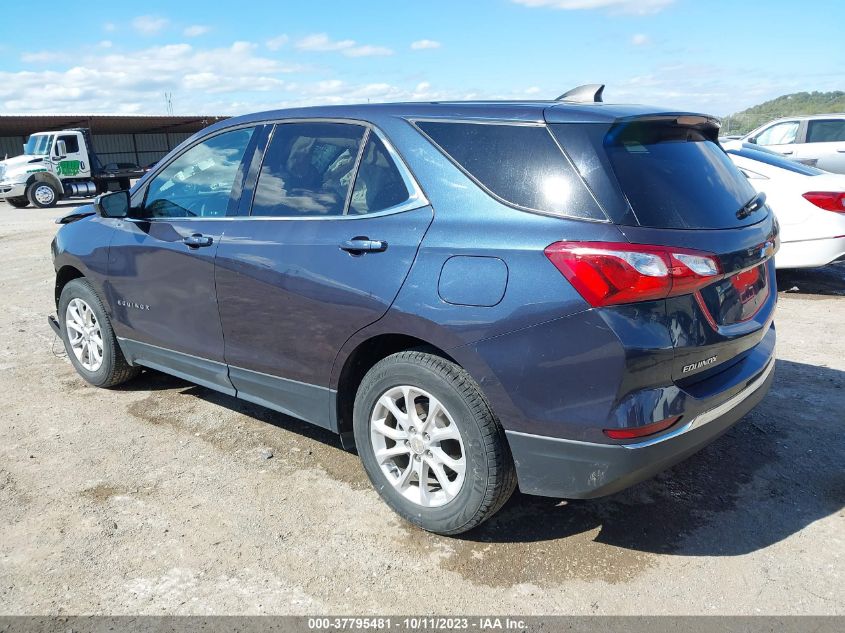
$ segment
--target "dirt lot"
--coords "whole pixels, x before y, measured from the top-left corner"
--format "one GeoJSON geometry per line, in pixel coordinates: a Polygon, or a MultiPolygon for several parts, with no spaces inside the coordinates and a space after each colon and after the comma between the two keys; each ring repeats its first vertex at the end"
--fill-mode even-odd
{"type": "Polygon", "coordinates": [[[845,265],[781,277],[778,362],[775,385],[761,406],[708,449],[656,479],[604,500],[574,503],[516,495],[495,519],[461,538],[441,538],[410,528],[395,517],[371,490],[356,457],[341,450],[334,436],[286,417],[151,371],[122,389],[104,391],[87,386],[75,374],[44,319],[53,309],[49,245],[60,210],[14,210],[0,203],[0,614],[370,613],[783,614],[845,613],[845,520],[845,265]]]}

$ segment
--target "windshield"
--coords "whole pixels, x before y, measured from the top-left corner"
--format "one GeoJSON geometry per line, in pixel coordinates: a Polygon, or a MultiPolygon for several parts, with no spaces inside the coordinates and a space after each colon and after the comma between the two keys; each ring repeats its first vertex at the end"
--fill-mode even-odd
{"type": "Polygon", "coordinates": [[[825,173],[823,170],[803,164],[787,158],[784,158],[781,154],[752,145],[744,143],[741,149],[726,149],[727,153],[757,161],[793,172],[809,176],[815,176],[825,173]]]}
{"type": "Polygon", "coordinates": [[[24,148],[24,153],[27,155],[43,156],[48,155],[52,146],[54,135],[31,135],[24,148]]]}

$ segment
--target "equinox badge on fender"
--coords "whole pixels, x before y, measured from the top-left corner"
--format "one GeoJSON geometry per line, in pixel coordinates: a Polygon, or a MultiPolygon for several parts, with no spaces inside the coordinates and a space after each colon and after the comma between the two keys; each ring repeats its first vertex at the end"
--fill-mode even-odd
{"type": "Polygon", "coordinates": [[[717,359],[717,355],[708,358],[688,365],[685,365],[682,370],[682,373],[687,373],[691,371],[697,370],[704,367],[714,363],[717,359]]]}

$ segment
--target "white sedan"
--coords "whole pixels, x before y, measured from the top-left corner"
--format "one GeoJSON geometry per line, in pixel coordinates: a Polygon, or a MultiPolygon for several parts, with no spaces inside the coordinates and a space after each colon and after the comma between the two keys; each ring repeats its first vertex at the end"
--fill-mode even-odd
{"type": "Polygon", "coordinates": [[[798,268],[823,266],[845,256],[845,175],[831,173],[790,160],[758,146],[738,141],[727,141],[722,145],[732,160],[746,176],[757,191],[765,193],[768,204],[775,214],[780,225],[781,248],[775,259],[777,268],[798,268]]]}

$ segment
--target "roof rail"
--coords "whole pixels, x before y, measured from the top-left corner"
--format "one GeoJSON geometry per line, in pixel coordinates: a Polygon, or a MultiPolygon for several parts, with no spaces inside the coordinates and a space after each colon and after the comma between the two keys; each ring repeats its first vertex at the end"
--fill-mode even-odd
{"type": "Polygon", "coordinates": [[[572,89],[564,93],[555,99],[557,101],[564,101],[584,103],[597,103],[603,101],[602,96],[605,84],[585,84],[572,89]]]}

